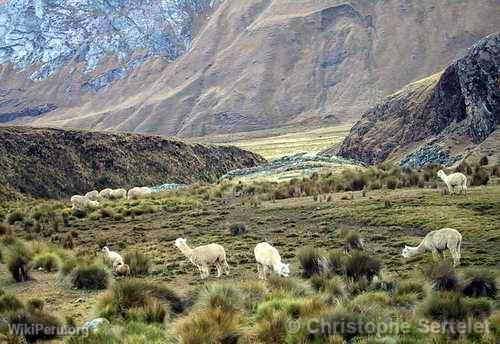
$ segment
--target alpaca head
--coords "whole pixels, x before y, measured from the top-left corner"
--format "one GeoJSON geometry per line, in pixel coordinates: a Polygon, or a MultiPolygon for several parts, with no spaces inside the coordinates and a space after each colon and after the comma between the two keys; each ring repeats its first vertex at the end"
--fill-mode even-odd
{"type": "Polygon", "coordinates": [[[412,252],[411,247],[405,245],[404,249],[402,251],[402,256],[405,258],[411,258],[409,257],[413,256],[413,250],[412,252]]]}
{"type": "Polygon", "coordinates": [[[180,249],[186,247],[186,244],[187,240],[183,238],[177,238],[175,242],[175,246],[180,249]]]}
{"type": "Polygon", "coordinates": [[[444,171],[443,170],[439,170],[437,173],[437,176],[442,179],[445,179],[446,177],[446,175],[444,171]]]}
{"type": "Polygon", "coordinates": [[[276,271],[280,276],[285,277],[289,277],[290,273],[290,269],[289,264],[280,263],[278,266],[277,271],[276,271]]]}
{"type": "Polygon", "coordinates": [[[102,252],[107,253],[109,253],[110,250],[109,249],[107,246],[105,246],[102,248],[102,252]]]}

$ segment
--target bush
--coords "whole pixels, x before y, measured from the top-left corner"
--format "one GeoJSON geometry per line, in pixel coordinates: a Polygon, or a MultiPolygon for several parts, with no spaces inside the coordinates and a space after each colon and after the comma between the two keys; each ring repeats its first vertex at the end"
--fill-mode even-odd
{"type": "MultiPolygon", "coordinates": [[[[169,306],[169,309],[175,313],[180,313],[184,311],[184,305],[181,299],[175,292],[168,288],[163,286],[135,279],[118,280],[98,301],[97,308],[97,313],[101,316],[110,319],[114,317],[120,317],[126,319],[137,316],[138,312],[144,314],[160,314],[161,310],[158,309],[159,305],[163,307],[169,306]]],[[[160,319],[153,317],[148,318],[154,322],[160,319]]]]}
{"type": "Polygon", "coordinates": [[[358,232],[351,231],[349,232],[348,232],[345,238],[344,243],[345,252],[350,252],[354,250],[363,250],[363,242],[361,237],[358,232]]]}
{"type": "Polygon", "coordinates": [[[467,315],[467,309],[460,294],[453,292],[434,292],[426,298],[420,307],[420,311],[422,315],[430,319],[438,321],[461,321],[466,319],[467,315]]]}
{"type": "Polygon", "coordinates": [[[391,179],[388,179],[386,183],[387,183],[387,188],[391,190],[393,190],[397,188],[398,183],[397,179],[393,178],[389,178],[391,179]]]}
{"type": "Polygon", "coordinates": [[[9,224],[0,223],[0,235],[11,235],[12,233],[12,229],[9,224]]]}
{"type": "Polygon", "coordinates": [[[7,266],[13,278],[17,282],[22,282],[30,280],[29,270],[30,272],[31,254],[23,244],[13,246],[9,249],[7,262],[7,266]]]}
{"type": "Polygon", "coordinates": [[[366,279],[369,283],[373,278],[373,277],[379,274],[382,267],[381,262],[377,259],[368,254],[361,252],[355,252],[352,256],[347,259],[346,266],[346,275],[356,281],[363,279],[366,279]]]}
{"type": "Polygon", "coordinates": [[[382,188],[380,181],[377,180],[372,182],[369,185],[369,189],[372,190],[378,190],[382,188]]]}
{"type": "Polygon", "coordinates": [[[124,258],[125,264],[129,265],[130,269],[131,276],[139,276],[146,275],[150,272],[152,264],[150,258],[146,255],[138,251],[135,251],[124,254],[124,258]]]}
{"type": "Polygon", "coordinates": [[[489,181],[490,177],[490,174],[483,168],[478,168],[480,169],[476,169],[476,170],[472,176],[471,182],[471,186],[476,186],[487,185],[489,181]]]}
{"type": "Polygon", "coordinates": [[[88,264],[87,262],[78,265],[70,272],[69,277],[70,284],[76,289],[99,290],[107,289],[106,288],[110,279],[110,274],[106,267],[102,264],[94,263],[88,264]]]}
{"type": "Polygon", "coordinates": [[[26,340],[31,343],[43,340],[49,340],[57,337],[57,332],[51,329],[63,327],[61,321],[57,318],[49,314],[42,311],[25,310],[21,310],[9,314],[7,318],[8,323],[13,326],[20,325],[25,325],[20,328],[32,329],[36,329],[36,331],[27,331],[23,333],[26,340]]]}
{"type": "Polygon", "coordinates": [[[341,275],[345,273],[345,271],[346,257],[339,251],[331,251],[328,256],[327,259],[327,264],[330,274],[336,274],[341,275]]]}
{"type": "Polygon", "coordinates": [[[238,224],[233,224],[229,226],[229,230],[232,235],[234,235],[234,236],[243,234],[247,232],[247,228],[246,224],[240,223],[238,224]]]}
{"type": "Polygon", "coordinates": [[[37,269],[41,268],[47,272],[58,271],[61,265],[61,261],[60,257],[53,253],[42,253],[44,254],[39,254],[34,257],[33,260],[33,268],[37,269]]]}
{"type": "Polygon", "coordinates": [[[304,278],[309,278],[316,274],[322,274],[326,269],[325,259],[322,253],[319,249],[311,247],[307,247],[300,250],[297,255],[302,269],[302,274],[304,278]]]}
{"type": "Polygon", "coordinates": [[[18,210],[16,210],[9,213],[6,218],[6,222],[11,225],[12,225],[18,222],[22,222],[24,220],[25,214],[22,212],[18,210]]]}
{"type": "Polygon", "coordinates": [[[484,319],[490,316],[493,310],[491,301],[486,298],[466,298],[463,300],[468,316],[476,318],[484,319]]]}
{"type": "Polygon", "coordinates": [[[81,218],[80,219],[87,217],[87,211],[78,209],[73,209],[72,211],[72,215],[77,218],[81,218]]]}
{"type": "Polygon", "coordinates": [[[479,161],[479,165],[481,166],[485,166],[489,164],[489,160],[487,156],[482,156],[479,161]]]}
{"type": "Polygon", "coordinates": [[[448,261],[441,261],[437,263],[432,264],[425,269],[426,276],[432,281],[432,286],[434,290],[441,291],[448,291],[457,290],[459,283],[458,277],[454,268],[448,261]]]}
{"type": "Polygon", "coordinates": [[[14,295],[10,294],[4,294],[0,296],[0,314],[5,313],[11,311],[17,311],[23,308],[24,306],[22,302],[14,295]]]}
{"type": "Polygon", "coordinates": [[[496,276],[494,272],[484,269],[473,269],[465,272],[465,280],[462,291],[464,295],[471,297],[488,297],[494,299],[496,298],[497,293],[496,276]]]}
{"type": "Polygon", "coordinates": [[[26,307],[28,310],[35,311],[43,311],[44,307],[45,304],[43,300],[39,298],[33,298],[27,301],[26,307]]]}

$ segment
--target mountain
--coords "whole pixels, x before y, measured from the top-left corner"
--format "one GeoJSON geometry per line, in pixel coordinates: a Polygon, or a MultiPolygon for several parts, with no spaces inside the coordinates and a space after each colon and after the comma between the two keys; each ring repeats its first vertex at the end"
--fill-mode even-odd
{"type": "Polygon", "coordinates": [[[495,33],[478,42],[471,48],[466,56],[456,61],[442,72],[411,84],[382,101],[364,114],[362,118],[352,129],[340,148],[340,155],[345,158],[355,159],[370,164],[374,164],[389,160],[400,161],[403,165],[420,166],[430,163],[449,165],[475,152],[499,157],[500,134],[498,127],[500,119],[500,33],[495,33]]]}
{"type": "Polygon", "coordinates": [[[41,126],[54,126],[191,136],[254,130],[297,124],[354,121],[373,104],[411,82],[441,70],[458,57],[474,42],[498,29],[498,0],[420,0],[306,0],[302,1],[274,0],[191,1],[183,0],[105,2],[86,0],[84,10],[76,10],[76,17],[71,14],[71,6],[84,6],[73,0],[42,1],[10,0],[7,4],[15,21],[23,23],[37,18],[47,24],[32,26],[34,31],[18,30],[0,19],[0,37],[5,37],[7,31],[14,35],[15,47],[3,52],[0,73],[0,121],[41,126]],[[52,29],[65,37],[78,39],[61,55],[59,42],[47,51],[35,44],[33,48],[42,59],[25,59],[24,52],[13,56],[13,50],[31,51],[34,39],[26,39],[52,29]],[[150,15],[159,4],[167,7],[179,4],[188,8],[179,23],[162,20],[165,10],[150,15]],[[53,72],[43,81],[36,77],[45,59],[49,59],[53,72]],[[134,33],[135,22],[142,28],[161,28],[157,30],[134,33]],[[70,7],[70,14],[61,21],[58,16],[70,7]],[[42,20],[51,12],[57,13],[54,20],[42,20]],[[94,23],[95,12],[102,21],[94,23]],[[154,37],[161,36],[159,48],[154,37]],[[95,70],[88,72],[89,61],[95,70]],[[66,56],[59,64],[57,56],[66,56]],[[15,63],[20,57],[26,64],[15,63]]]}
{"type": "Polygon", "coordinates": [[[5,126],[0,128],[0,199],[10,197],[16,192],[39,197],[59,198],[87,192],[96,188],[113,187],[127,188],[144,185],[151,186],[169,183],[213,182],[230,170],[255,166],[265,161],[261,156],[234,147],[208,146],[197,144],[188,144],[178,140],[156,136],[120,133],[109,133],[55,129],[5,126]]]}

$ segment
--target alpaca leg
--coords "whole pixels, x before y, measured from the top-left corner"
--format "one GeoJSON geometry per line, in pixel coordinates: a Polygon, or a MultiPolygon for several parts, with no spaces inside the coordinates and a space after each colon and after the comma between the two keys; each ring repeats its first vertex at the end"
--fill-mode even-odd
{"type": "Polygon", "coordinates": [[[229,275],[230,273],[230,269],[229,264],[228,264],[226,259],[224,259],[223,265],[226,275],[229,275]]]}
{"type": "Polygon", "coordinates": [[[439,261],[439,254],[437,249],[433,249],[432,252],[434,262],[435,261],[439,261]]]}
{"type": "Polygon", "coordinates": [[[268,273],[268,269],[267,265],[263,265],[263,276],[264,278],[262,279],[267,280],[268,273]]]}
{"type": "Polygon", "coordinates": [[[259,263],[257,263],[257,269],[258,277],[259,279],[263,279],[261,269],[261,264],[259,263]]]}
{"type": "Polygon", "coordinates": [[[217,278],[219,278],[221,275],[222,269],[222,265],[221,267],[220,263],[216,263],[217,274],[217,278]]]}
{"type": "Polygon", "coordinates": [[[205,278],[208,278],[210,274],[210,271],[207,265],[204,265],[203,267],[205,278]]]}

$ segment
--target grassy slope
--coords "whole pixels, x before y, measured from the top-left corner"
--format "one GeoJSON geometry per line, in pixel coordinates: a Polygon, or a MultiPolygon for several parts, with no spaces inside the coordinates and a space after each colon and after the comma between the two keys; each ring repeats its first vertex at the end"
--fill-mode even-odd
{"type": "MultiPolygon", "coordinates": [[[[256,243],[266,240],[278,246],[286,262],[292,262],[292,271],[297,274],[298,268],[295,256],[297,250],[308,244],[329,250],[342,247],[341,229],[359,229],[367,244],[367,249],[382,259],[387,273],[405,276],[414,272],[416,267],[430,260],[430,254],[406,262],[399,254],[404,243],[417,244],[427,231],[449,226],[460,230],[464,236],[462,268],[469,266],[483,266],[498,270],[500,259],[498,244],[500,237],[500,185],[479,188],[473,188],[468,196],[444,197],[436,190],[407,189],[392,191],[384,190],[369,192],[366,198],[355,192],[353,200],[340,200],[345,194],[334,194],[332,202],[316,202],[310,197],[262,203],[257,209],[232,198],[221,201],[203,201],[191,197],[182,199],[183,206],[173,206],[176,200],[157,200],[149,203],[164,203],[168,207],[155,213],[119,220],[72,220],[70,228],[61,228],[62,231],[76,230],[80,235],[75,241],[76,250],[96,254],[99,240],[107,240],[111,247],[121,252],[137,248],[153,257],[155,267],[149,280],[164,281],[184,293],[201,283],[195,270],[175,248],[173,242],[179,235],[188,238],[188,244],[194,246],[211,242],[224,243],[233,273],[224,280],[254,279],[257,274],[252,251],[256,243]],[[243,222],[249,226],[249,232],[243,236],[232,237],[227,231],[228,223],[243,222]],[[386,198],[392,202],[392,208],[383,208],[386,198]]],[[[35,296],[47,299],[47,309],[75,316],[80,321],[89,318],[97,296],[96,292],[79,292],[67,289],[57,283],[55,274],[34,273],[35,281],[13,285],[4,265],[0,265],[0,286],[15,293],[23,299],[35,296]]],[[[20,227],[16,229],[17,234],[25,238],[20,227]]],[[[125,203],[114,207],[129,207],[125,203]]]]}

